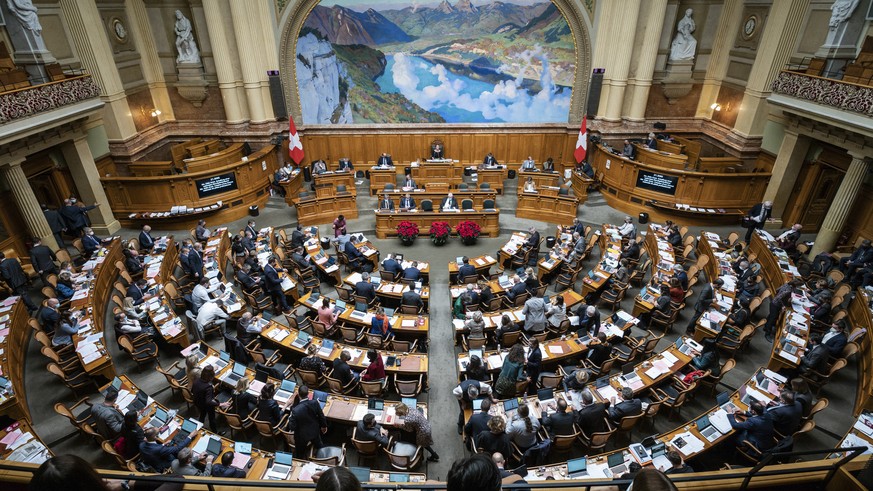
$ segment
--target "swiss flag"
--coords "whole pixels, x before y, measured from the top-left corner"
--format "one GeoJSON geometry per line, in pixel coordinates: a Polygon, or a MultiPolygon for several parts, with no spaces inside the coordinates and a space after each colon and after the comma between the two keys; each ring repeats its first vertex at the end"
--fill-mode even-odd
{"type": "Polygon", "coordinates": [[[588,137],[587,132],[587,115],[582,121],[579,134],[577,140],[574,155],[576,162],[580,163],[586,158],[588,137]]]}
{"type": "Polygon", "coordinates": [[[303,161],[304,155],[304,150],[292,117],[289,116],[290,125],[289,132],[289,157],[297,164],[303,161]]]}

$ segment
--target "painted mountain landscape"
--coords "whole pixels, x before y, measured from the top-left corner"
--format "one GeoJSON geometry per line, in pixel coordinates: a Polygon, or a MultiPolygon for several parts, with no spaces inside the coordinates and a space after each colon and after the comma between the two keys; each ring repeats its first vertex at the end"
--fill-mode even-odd
{"type": "Polygon", "coordinates": [[[534,0],[513,2],[493,1],[479,4],[466,0],[428,4],[405,0],[346,0],[339,4],[332,0],[333,6],[319,4],[310,12],[299,35],[296,57],[296,73],[304,124],[430,123],[496,123],[567,122],[574,74],[575,53],[572,34],[566,20],[553,3],[534,0]]]}

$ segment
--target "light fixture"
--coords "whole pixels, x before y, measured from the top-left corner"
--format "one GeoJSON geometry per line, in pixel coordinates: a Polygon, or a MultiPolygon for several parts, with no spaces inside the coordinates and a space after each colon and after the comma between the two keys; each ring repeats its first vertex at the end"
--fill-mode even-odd
{"type": "Polygon", "coordinates": [[[148,109],[144,106],[141,106],[140,111],[143,116],[149,115],[153,118],[157,118],[158,116],[162,114],[162,113],[159,109],[155,108],[148,109]]]}
{"type": "Polygon", "coordinates": [[[709,107],[713,110],[717,112],[721,111],[722,108],[720,104],[716,103],[714,103],[709,107]]]}

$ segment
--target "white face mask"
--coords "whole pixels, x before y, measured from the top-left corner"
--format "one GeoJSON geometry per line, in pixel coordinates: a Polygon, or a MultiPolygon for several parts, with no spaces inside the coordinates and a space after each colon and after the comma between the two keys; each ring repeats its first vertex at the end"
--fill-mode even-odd
{"type": "Polygon", "coordinates": [[[71,204],[75,204],[77,201],[77,199],[72,199],[70,200],[71,204]]]}
{"type": "Polygon", "coordinates": [[[838,333],[839,331],[839,329],[837,328],[831,328],[831,332],[834,333],[838,333]]]}

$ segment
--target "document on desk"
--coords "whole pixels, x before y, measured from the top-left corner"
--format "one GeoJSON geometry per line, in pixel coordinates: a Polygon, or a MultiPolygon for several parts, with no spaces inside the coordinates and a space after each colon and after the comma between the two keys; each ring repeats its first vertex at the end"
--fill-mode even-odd
{"type": "Polygon", "coordinates": [[[709,416],[710,423],[720,432],[723,434],[726,434],[731,431],[732,427],[729,420],[727,413],[728,412],[721,408],[709,416]]]}
{"type": "Polygon", "coordinates": [[[671,440],[671,444],[686,457],[688,457],[704,449],[704,442],[690,432],[684,432],[684,433],[677,435],[671,440]]]}
{"type": "Polygon", "coordinates": [[[613,397],[617,397],[618,393],[615,388],[610,385],[606,385],[606,386],[596,389],[597,391],[603,399],[611,401],[613,397]]]}
{"type": "Polygon", "coordinates": [[[490,369],[498,369],[502,368],[503,360],[502,355],[497,354],[487,356],[487,364],[490,369]]]}

